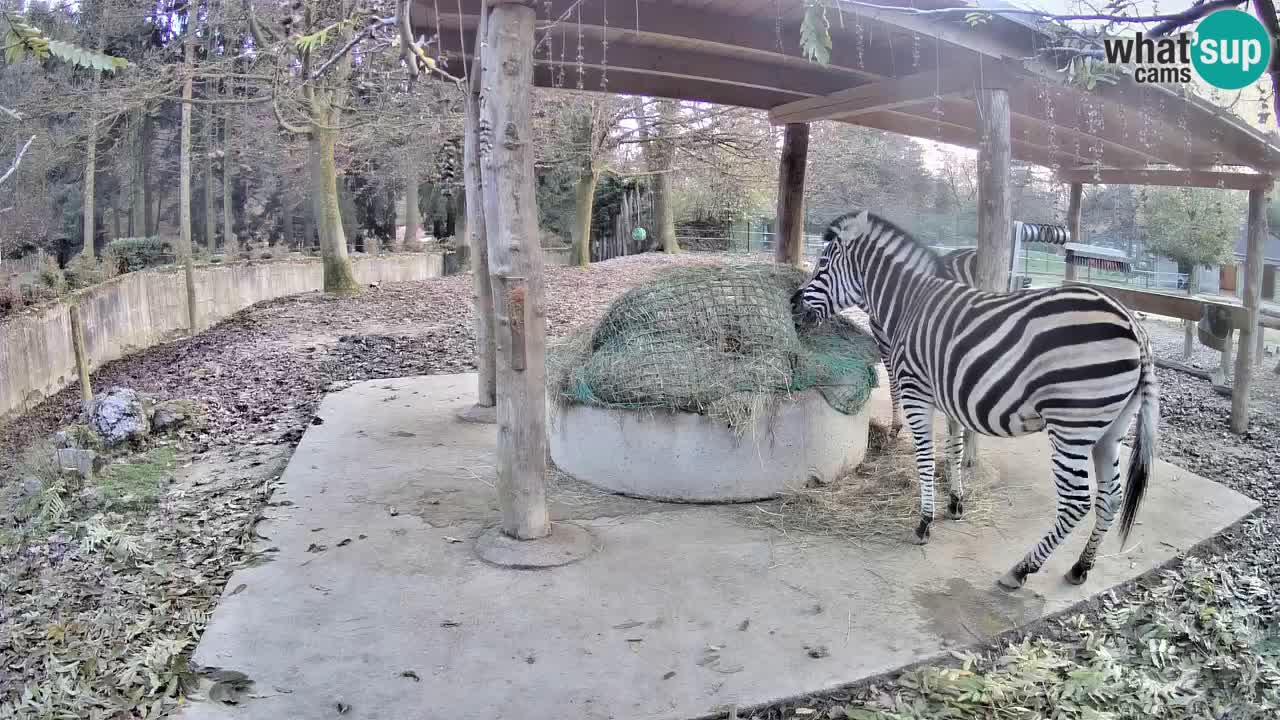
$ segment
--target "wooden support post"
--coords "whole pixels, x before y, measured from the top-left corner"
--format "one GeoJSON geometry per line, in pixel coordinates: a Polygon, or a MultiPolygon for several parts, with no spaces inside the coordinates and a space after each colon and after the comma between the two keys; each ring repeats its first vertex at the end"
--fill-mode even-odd
{"type": "Polygon", "coordinates": [[[983,289],[1004,292],[1008,290],[1012,241],[1010,182],[1011,144],[1011,119],[1008,90],[998,88],[980,88],[977,93],[977,129],[979,140],[977,168],[978,192],[977,280],[983,289]]]}
{"type": "MultiPolygon", "coordinates": [[[[1070,183],[1069,204],[1067,214],[1067,224],[1070,236],[1070,242],[1077,243],[1082,242],[1080,235],[1081,223],[1083,185],[1079,183],[1070,183]]],[[[1069,281],[1076,279],[1076,267],[1072,261],[1072,254],[1068,251],[1064,251],[1064,257],[1066,261],[1065,272],[1065,279],[1069,281]]]]}
{"type": "Polygon", "coordinates": [[[1255,365],[1261,366],[1265,359],[1265,335],[1266,329],[1264,325],[1260,324],[1256,329],[1256,348],[1255,365]]]}
{"type": "MultiPolygon", "coordinates": [[[[469,85],[464,116],[464,173],[466,234],[470,249],[470,264],[473,281],[473,300],[475,309],[477,353],[477,397],[472,419],[495,422],[492,409],[496,404],[496,384],[493,297],[490,278],[489,255],[485,224],[484,200],[482,196],[478,130],[480,110],[480,93],[482,69],[480,54],[476,52],[470,67],[469,85]]],[[[484,38],[488,15],[482,10],[477,38],[484,38]]]]}
{"type": "Polygon", "coordinates": [[[1263,264],[1263,248],[1267,235],[1266,198],[1267,190],[1253,189],[1249,193],[1247,233],[1248,240],[1242,297],[1242,303],[1247,314],[1247,320],[1239,326],[1239,348],[1237,352],[1232,397],[1231,430],[1239,435],[1247,432],[1249,417],[1249,398],[1252,377],[1255,339],[1254,334],[1263,330],[1258,326],[1263,264]]]}
{"type": "Polygon", "coordinates": [[[93,396],[90,378],[90,365],[84,338],[82,318],[78,304],[73,304],[69,306],[69,313],[71,337],[79,378],[82,401],[86,407],[93,400],[93,396]]]}
{"type": "Polygon", "coordinates": [[[803,207],[805,176],[809,138],[809,125],[805,123],[788,123],[785,127],[784,140],[780,162],[777,207],[777,232],[775,258],[777,262],[801,267],[803,261],[804,239],[804,218],[803,207]]]}
{"type": "Polygon", "coordinates": [[[545,496],[545,475],[547,455],[545,365],[545,319],[542,252],[538,234],[531,124],[531,99],[535,11],[530,5],[501,0],[493,3],[488,20],[483,66],[479,151],[483,182],[483,203],[495,315],[498,444],[497,470],[503,534],[521,541],[547,537],[551,531],[545,496]]]}
{"type": "Polygon", "coordinates": [[[1223,385],[1229,385],[1231,376],[1233,371],[1233,337],[1234,329],[1229,331],[1223,345],[1220,356],[1220,365],[1214,380],[1217,383],[1223,385]]]}

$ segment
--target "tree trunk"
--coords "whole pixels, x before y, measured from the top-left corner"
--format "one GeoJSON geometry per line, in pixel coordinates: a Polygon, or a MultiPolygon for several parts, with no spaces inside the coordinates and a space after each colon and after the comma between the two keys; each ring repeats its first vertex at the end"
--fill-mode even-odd
{"type": "Polygon", "coordinates": [[[283,216],[282,223],[285,240],[285,246],[288,248],[293,248],[296,235],[294,224],[294,209],[286,199],[282,203],[282,210],[283,216]]]}
{"type": "Polygon", "coordinates": [[[233,185],[232,178],[234,165],[232,158],[231,137],[232,133],[231,120],[229,116],[223,118],[222,197],[222,232],[224,251],[230,260],[238,259],[239,253],[238,243],[234,230],[233,185]]]}
{"type": "Polygon", "coordinates": [[[777,193],[777,227],[775,255],[776,262],[800,267],[803,261],[804,247],[804,226],[803,207],[805,176],[810,129],[808,123],[788,123],[785,127],[785,134],[779,166],[779,177],[777,193]]]}
{"type": "Polygon", "coordinates": [[[582,267],[587,267],[590,262],[590,236],[595,190],[598,180],[599,174],[594,168],[584,169],[577,183],[575,197],[576,212],[572,238],[574,249],[575,263],[582,267]]]}
{"type": "Polygon", "coordinates": [[[158,202],[157,206],[157,215],[154,221],[151,214],[152,210],[151,195],[151,149],[153,128],[150,113],[144,109],[139,152],[139,159],[141,174],[140,201],[141,224],[140,228],[146,238],[156,235],[158,220],[158,202]]]}
{"type": "Polygon", "coordinates": [[[194,280],[194,266],[192,241],[191,184],[191,147],[192,103],[192,74],[193,52],[192,34],[188,33],[187,38],[184,42],[184,55],[182,96],[184,101],[181,106],[180,151],[180,231],[179,254],[183,262],[186,287],[189,333],[193,335],[198,331],[198,314],[194,280]]]}
{"type": "Polygon", "coordinates": [[[457,206],[451,190],[450,193],[444,196],[445,215],[444,222],[444,238],[452,238],[456,235],[457,206]]]}
{"type": "Polygon", "coordinates": [[[144,111],[135,114],[130,124],[132,135],[131,140],[133,145],[131,182],[129,191],[130,209],[128,224],[128,233],[131,238],[146,235],[145,178],[144,174],[146,146],[144,143],[145,133],[144,111]]]}
{"type": "MultiPolygon", "coordinates": [[[[1184,336],[1183,359],[1188,360],[1191,358],[1194,351],[1196,339],[1196,322],[1184,319],[1184,336]]],[[[1200,268],[1196,265],[1192,264],[1188,275],[1187,294],[1192,296],[1196,295],[1199,291],[1200,268]]]]}
{"type": "MultiPolygon", "coordinates": [[[[481,65],[478,57],[472,60],[471,69],[472,85],[468,90],[464,121],[464,181],[466,201],[466,230],[471,251],[470,263],[473,280],[473,297],[476,322],[478,383],[476,405],[480,408],[494,408],[496,403],[496,372],[493,298],[489,264],[488,243],[485,224],[486,218],[482,193],[478,129],[481,65]]],[[[486,20],[482,16],[479,36],[483,37],[486,20]]]]}
{"type": "Polygon", "coordinates": [[[419,232],[422,222],[419,204],[419,183],[416,169],[411,169],[406,173],[405,182],[405,228],[403,240],[398,250],[402,250],[407,247],[413,247],[419,236],[419,232]]]}
{"type": "Polygon", "coordinates": [[[84,176],[82,205],[83,209],[83,247],[82,252],[88,259],[93,259],[95,255],[95,239],[96,233],[95,188],[97,143],[98,135],[96,118],[90,118],[89,125],[88,139],[86,143],[86,156],[84,176]]]}
{"type": "MultiPolygon", "coordinates": [[[[1067,223],[1071,243],[1082,243],[1081,232],[1082,197],[1083,186],[1079,183],[1070,184],[1069,204],[1067,214],[1067,223]]],[[[1065,268],[1065,279],[1069,281],[1076,281],[1076,266],[1071,261],[1071,254],[1064,252],[1064,257],[1067,261],[1065,268]]]]}
{"type": "Polygon", "coordinates": [[[532,55],[534,39],[535,10],[530,6],[502,3],[490,10],[483,76],[485,124],[490,136],[481,142],[485,220],[492,269],[497,345],[496,353],[498,382],[497,413],[498,428],[497,471],[503,533],[518,540],[530,540],[547,536],[551,530],[545,495],[546,446],[545,319],[542,253],[537,231],[538,213],[536,201],[531,122],[532,55]]]}
{"type": "Polygon", "coordinates": [[[214,123],[214,106],[210,105],[204,119],[205,130],[204,155],[204,181],[203,185],[204,195],[204,238],[207,251],[211,256],[215,253],[217,245],[216,239],[217,233],[217,214],[214,189],[214,164],[215,160],[213,150],[215,136],[213,127],[214,123]]]}
{"type": "Polygon", "coordinates": [[[1011,150],[1009,94],[1007,90],[985,88],[978,91],[978,133],[979,139],[977,175],[978,183],[978,222],[977,281],[982,288],[989,291],[1006,292],[1009,288],[1008,278],[1011,267],[1010,170],[1011,150]]]}
{"type": "MultiPolygon", "coordinates": [[[[645,140],[644,151],[649,170],[653,175],[653,231],[654,239],[666,253],[677,253],[681,251],[675,233],[671,175],[674,159],[674,143],[669,122],[662,122],[656,127],[651,127],[642,103],[638,121],[641,137],[645,140]]],[[[663,121],[673,120],[677,106],[672,100],[657,100],[656,104],[658,116],[663,121]]]]}
{"type": "Polygon", "coordinates": [[[335,152],[336,144],[336,131],[314,126],[311,132],[312,151],[315,155],[313,166],[312,188],[315,199],[315,222],[320,238],[320,248],[324,270],[324,292],[340,295],[353,295],[359,292],[349,257],[340,209],[337,185],[335,152]]]}

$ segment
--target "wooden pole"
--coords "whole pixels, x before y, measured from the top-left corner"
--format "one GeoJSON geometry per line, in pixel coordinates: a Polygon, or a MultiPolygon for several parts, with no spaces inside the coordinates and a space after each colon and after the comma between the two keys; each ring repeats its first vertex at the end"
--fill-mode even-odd
{"type": "Polygon", "coordinates": [[[803,242],[804,232],[803,201],[810,126],[806,123],[786,123],[779,171],[777,209],[777,230],[775,258],[778,263],[790,264],[799,267],[803,261],[803,242]]]}
{"type": "Polygon", "coordinates": [[[977,93],[977,131],[979,136],[978,159],[978,196],[977,279],[983,289],[1002,292],[1007,291],[1012,247],[1011,226],[1010,165],[1011,161],[1010,110],[1008,90],[996,88],[980,88],[977,93]]]}
{"type": "Polygon", "coordinates": [[[532,55],[534,40],[535,9],[530,5],[504,0],[493,2],[488,21],[482,76],[480,162],[483,175],[484,208],[495,315],[498,445],[498,489],[504,534],[522,541],[549,536],[551,530],[545,497],[546,456],[545,321],[542,254],[538,234],[531,122],[532,55]]]}
{"type": "MultiPolygon", "coordinates": [[[[471,256],[470,260],[476,321],[478,383],[476,406],[480,408],[493,408],[496,403],[496,385],[493,296],[490,278],[489,254],[486,236],[484,201],[481,188],[481,172],[479,152],[478,118],[480,113],[481,60],[478,48],[471,64],[464,124],[464,189],[466,201],[466,224],[471,256]]],[[[487,13],[482,10],[477,42],[484,37],[487,13]]]]}
{"type": "MultiPolygon", "coordinates": [[[[1067,214],[1067,223],[1070,236],[1070,242],[1077,243],[1081,242],[1080,230],[1081,226],[1082,200],[1083,185],[1079,183],[1070,183],[1069,204],[1067,214]]],[[[1071,252],[1063,252],[1066,260],[1065,273],[1065,279],[1071,281],[1076,279],[1076,267],[1072,260],[1071,252]]]]}
{"type": "Polygon", "coordinates": [[[1242,434],[1247,431],[1249,418],[1249,398],[1253,367],[1255,335],[1263,329],[1258,326],[1263,264],[1263,249],[1267,234],[1266,203],[1266,191],[1259,189],[1249,190],[1248,217],[1248,242],[1242,296],[1242,302],[1248,317],[1239,329],[1239,346],[1236,356],[1235,374],[1233,384],[1231,426],[1233,433],[1242,434]]]}
{"type": "Polygon", "coordinates": [[[83,323],[78,304],[71,304],[69,308],[69,314],[71,333],[71,337],[79,378],[82,402],[87,406],[93,400],[93,396],[90,378],[90,369],[88,355],[84,340],[83,323]]]}
{"type": "Polygon", "coordinates": [[[1265,359],[1265,336],[1266,328],[1260,324],[1256,330],[1257,335],[1256,342],[1256,349],[1255,364],[1261,366],[1265,359]]]}

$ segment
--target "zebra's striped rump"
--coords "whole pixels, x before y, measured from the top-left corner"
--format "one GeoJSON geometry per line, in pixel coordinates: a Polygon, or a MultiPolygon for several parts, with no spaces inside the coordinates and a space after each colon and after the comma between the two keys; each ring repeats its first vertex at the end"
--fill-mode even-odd
{"type": "Polygon", "coordinates": [[[942,410],[953,430],[947,446],[953,515],[958,515],[963,495],[955,427],[1002,438],[1046,431],[1053,449],[1051,465],[1058,497],[1055,527],[1000,581],[1005,587],[1019,587],[1026,575],[1037,571],[1090,508],[1089,464],[1092,459],[1096,487],[1094,532],[1068,580],[1083,582],[1119,506],[1119,444],[1136,413],[1138,424],[1121,522],[1122,542],[1132,526],[1153,462],[1159,401],[1146,331],[1125,307],[1097,289],[1075,286],[1000,293],[982,292],[956,279],[942,258],[897,226],[869,212],[838,217],[825,232],[826,245],[812,276],[792,297],[793,309],[799,321],[822,320],[852,305],[866,311],[912,432],[921,487],[922,518],[914,539],[926,543],[934,516],[933,415],[942,410]]]}

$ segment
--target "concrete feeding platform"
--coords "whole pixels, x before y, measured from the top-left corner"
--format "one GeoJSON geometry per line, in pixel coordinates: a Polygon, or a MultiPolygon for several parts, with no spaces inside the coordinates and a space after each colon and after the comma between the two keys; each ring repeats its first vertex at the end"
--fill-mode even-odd
{"type": "MultiPolygon", "coordinates": [[[[560,477],[550,487],[553,518],[587,528],[597,540],[595,551],[577,563],[537,571],[496,568],[475,557],[474,541],[498,520],[494,475],[495,428],[456,419],[473,400],[473,374],[367,381],[327,396],[284,473],[271,515],[258,527],[275,560],[235,572],[194,656],[197,663],[243,672],[256,682],[251,697],[236,707],[197,701],[177,713],[182,719],[331,720],[342,702],[346,718],[485,717],[529,720],[694,718],[733,705],[744,707],[831,688],[910,664],[1056,612],[1161,564],[1249,513],[1257,503],[1210,481],[1161,462],[1126,553],[1113,533],[1087,583],[1071,587],[1062,578],[1088,536],[1082,527],[1018,593],[1003,592],[994,582],[1050,525],[1054,503],[1044,435],[1017,440],[981,439],[980,448],[1011,502],[987,525],[939,520],[930,545],[863,544],[763,529],[746,521],[754,506],[673,505],[607,495],[560,477]]],[[[882,383],[872,412],[887,417],[888,401],[882,383]]]]}

